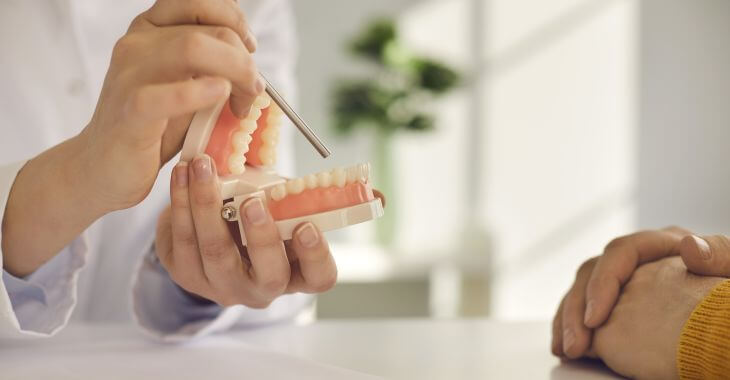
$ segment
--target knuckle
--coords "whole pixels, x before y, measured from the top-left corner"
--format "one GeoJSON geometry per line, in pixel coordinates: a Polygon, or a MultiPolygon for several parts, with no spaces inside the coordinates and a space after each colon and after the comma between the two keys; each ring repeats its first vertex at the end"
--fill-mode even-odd
{"type": "Polygon", "coordinates": [[[246,300],[242,297],[236,294],[224,294],[217,297],[215,302],[222,306],[227,307],[238,305],[247,304],[246,300]]]}
{"type": "Polygon", "coordinates": [[[174,194],[171,198],[171,206],[174,210],[183,211],[187,211],[189,208],[189,202],[188,197],[184,194],[183,194],[177,193],[179,194],[174,194]]]}
{"type": "Polygon", "coordinates": [[[662,231],[664,231],[672,233],[678,233],[684,235],[691,233],[687,230],[677,225],[670,225],[663,228],[662,231]]]}
{"type": "Polygon", "coordinates": [[[257,91],[256,87],[256,83],[258,79],[258,70],[252,59],[247,55],[245,55],[246,71],[245,69],[247,83],[249,83],[249,86],[247,86],[249,94],[255,96],[259,95],[259,91],[257,91]]]}
{"type": "Polygon", "coordinates": [[[579,268],[577,272],[577,277],[590,274],[593,270],[598,259],[594,257],[584,262],[579,268]]]}
{"type": "Polygon", "coordinates": [[[172,100],[173,104],[180,105],[185,106],[183,105],[188,105],[193,103],[194,98],[193,94],[189,91],[187,91],[187,87],[179,87],[173,92],[172,96],[172,100]]]}
{"type": "Polygon", "coordinates": [[[217,239],[209,241],[199,243],[199,251],[201,256],[204,260],[214,262],[218,262],[223,261],[226,257],[231,247],[229,243],[217,239]]]}
{"type": "Polygon", "coordinates": [[[607,252],[624,247],[627,243],[628,242],[628,238],[627,236],[623,236],[621,237],[615,238],[610,241],[605,247],[604,251],[607,252]]]}
{"type": "Polygon", "coordinates": [[[190,276],[184,275],[178,271],[170,271],[169,273],[170,277],[173,281],[175,283],[180,287],[184,289],[185,291],[193,293],[198,293],[199,289],[201,288],[199,283],[190,276]]]}
{"type": "Polygon", "coordinates": [[[118,59],[124,57],[129,54],[131,50],[133,50],[136,43],[135,39],[132,35],[128,34],[121,37],[115,44],[113,48],[113,55],[112,53],[113,58],[118,59]]]}
{"type": "Polygon", "coordinates": [[[183,232],[178,232],[174,237],[177,242],[180,246],[187,247],[197,247],[197,239],[192,231],[185,231],[183,232]]]}
{"type": "Polygon", "coordinates": [[[205,44],[205,37],[202,33],[198,32],[192,32],[187,34],[181,38],[180,47],[182,59],[186,64],[191,64],[197,61],[205,44]]]}
{"type": "Polygon", "coordinates": [[[258,69],[249,54],[239,51],[236,56],[237,66],[237,72],[240,73],[238,84],[245,84],[239,87],[243,94],[254,97],[260,94],[256,89],[256,83],[258,76],[258,69]]]}
{"type": "Polygon", "coordinates": [[[222,207],[222,202],[219,198],[219,195],[212,189],[204,188],[206,189],[198,189],[198,191],[191,191],[191,202],[200,208],[209,209],[213,209],[222,207]]]}
{"type": "Polygon", "coordinates": [[[258,300],[246,302],[245,305],[250,308],[255,309],[265,309],[269,307],[273,301],[273,299],[271,300],[258,300]]]}
{"type": "Polygon", "coordinates": [[[237,33],[236,33],[231,29],[227,27],[216,27],[214,35],[215,35],[215,38],[229,43],[234,43],[238,40],[240,40],[240,38],[237,33]]]}
{"type": "Polygon", "coordinates": [[[260,289],[263,294],[271,296],[277,296],[282,294],[285,290],[288,284],[287,279],[282,276],[280,277],[276,277],[264,280],[259,284],[260,289]]]}
{"type": "Polygon", "coordinates": [[[316,282],[312,286],[312,290],[317,293],[323,293],[328,291],[332,289],[336,285],[337,279],[337,271],[333,271],[331,274],[316,282]]]}

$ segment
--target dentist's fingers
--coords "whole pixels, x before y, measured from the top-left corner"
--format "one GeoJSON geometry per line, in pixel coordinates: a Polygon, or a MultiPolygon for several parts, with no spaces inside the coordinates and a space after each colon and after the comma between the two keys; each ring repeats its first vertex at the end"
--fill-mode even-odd
{"type": "Polygon", "coordinates": [[[155,26],[169,26],[185,24],[192,24],[225,26],[233,30],[245,45],[249,52],[253,53],[257,47],[257,42],[248,25],[245,15],[236,3],[231,1],[207,0],[158,0],[151,8],[140,16],[142,20],[146,21],[155,26]]]}
{"type": "Polygon", "coordinates": [[[563,352],[568,358],[575,359],[579,358],[585,355],[591,344],[592,335],[592,331],[584,325],[586,287],[596,264],[596,259],[591,259],[583,264],[578,271],[575,282],[563,301],[562,320],[562,329],[561,333],[563,348],[563,352]]]}
{"type": "MultiPolygon", "coordinates": [[[[225,27],[197,27],[194,32],[202,32],[230,45],[234,48],[240,50],[245,48],[238,36],[230,29],[225,27]]],[[[250,110],[251,106],[248,91],[239,91],[239,87],[234,87],[230,101],[231,110],[238,118],[245,118],[250,110]]],[[[262,92],[265,85],[262,78],[255,74],[256,90],[261,90],[262,92]]]]}
{"type": "Polygon", "coordinates": [[[181,162],[173,170],[170,187],[171,205],[170,218],[173,255],[164,261],[161,257],[161,262],[175,282],[189,292],[202,292],[207,286],[207,282],[198,250],[198,244],[189,197],[189,163],[181,162]]]}
{"type": "Polygon", "coordinates": [[[127,115],[137,121],[143,126],[145,122],[156,122],[195,112],[195,111],[209,107],[226,98],[230,94],[231,88],[230,81],[217,77],[203,77],[170,83],[145,85],[127,100],[126,111],[127,115]]]}
{"type": "Polygon", "coordinates": [[[284,293],[289,282],[291,270],[282,239],[271,215],[261,198],[253,197],[243,202],[240,208],[241,221],[247,242],[247,250],[251,265],[249,276],[254,285],[253,290],[258,294],[258,299],[262,302],[261,307],[265,307],[278,296],[284,293]]]}
{"type": "Polygon", "coordinates": [[[183,77],[212,76],[225,78],[231,81],[232,110],[237,117],[244,118],[248,113],[255,98],[265,90],[265,83],[258,73],[256,66],[251,55],[243,49],[237,48],[224,40],[195,29],[188,28],[187,32],[178,34],[175,38],[166,43],[165,53],[161,59],[157,58],[144,67],[145,72],[140,75],[149,80],[170,79],[175,79],[183,77]]]}
{"type": "Polygon", "coordinates": [[[685,264],[690,271],[698,275],[725,277],[730,277],[730,239],[725,235],[704,236],[701,237],[692,235],[684,238],[680,244],[680,254],[685,264]]]}
{"type": "Polygon", "coordinates": [[[306,222],[295,229],[290,246],[296,259],[292,263],[293,268],[289,285],[286,293],[300,292],[309,293],[321,293],[331,289],[335,285],[337,278],[337,267],[326,240],[318,228],[310,222],[306,222]]]}
{"type": "Polygon", "coordinates": [[[226,306],[239,303],[240,290],[244,288],[245,270],[238,250],[225,222],[221,217],[221,210],[223,203],[221,198],[213,161],[206,155],[200,155],[193,160],[189,171],[190,181],[189,187],[191,208],[196,234],[199,252],[204,272],[209,284],[217,296],[214,300],[226,306]]]}
{"type": "Polygon", "coordinates": [[[678,245],[687,232],[677,228],[669,228],[664,230],[652,231],[643,231],[616,239],[608,244],[603,255],[599,257],[594,270],[587,285],[585,304],[586,302],[584,321],[586,326],[590,328],[596,328],[606,321],[618,298],[621,288],[629,279],[638,266],[644,263],[679,254],[678,245]]]}
{"type": "Polygon", "coordinates": [[[155,252],[159,260],[166,269],[171,260],[173,253],[172,243],[171,222],[171,210],[168,206],[160,215],[156,227],[155,252]]]}

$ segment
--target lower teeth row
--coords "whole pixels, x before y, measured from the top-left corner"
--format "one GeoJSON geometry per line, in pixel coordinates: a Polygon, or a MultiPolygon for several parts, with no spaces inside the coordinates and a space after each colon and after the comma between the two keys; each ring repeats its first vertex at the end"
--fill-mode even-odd
{"type": "Polygon", "coordinates": [[[342,168],[337,168],[330,171],[322,172],[290,180],[283,184],[276,185],[271,189],[270,196],[275,202],[284,198],[288,195],[298,194],[308,189],[314,189],[318,187],[325,188],[335,186],[342,188],[346,185],[357,182],[367,183],[370,175],[370,164],[361,164],[346,169],[342,168]]]}

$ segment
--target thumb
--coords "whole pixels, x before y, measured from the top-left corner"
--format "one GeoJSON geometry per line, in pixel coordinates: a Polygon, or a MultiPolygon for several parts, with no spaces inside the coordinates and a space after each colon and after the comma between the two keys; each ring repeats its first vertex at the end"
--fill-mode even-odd
{"type": "Polygon", "coordinates": [[[730,238],[723,235],[705,236],[701,237],[694,235],[690,235],[685,237],[680,243],[679,250],[682,258],[685,264],[690,271],[698,275],[725,277],[730,277],[730,238]]]}

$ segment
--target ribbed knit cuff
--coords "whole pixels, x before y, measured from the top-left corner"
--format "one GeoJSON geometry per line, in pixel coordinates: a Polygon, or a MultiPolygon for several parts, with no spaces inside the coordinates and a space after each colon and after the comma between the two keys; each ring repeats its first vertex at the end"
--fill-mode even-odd
{"type": "Polygon", "coordinates": [[[730,281],[725,281],[712,290],[695,309],[683,329],[678,346],[677,359],[677,368],[681,379],[730,379],[730,281]]]}

